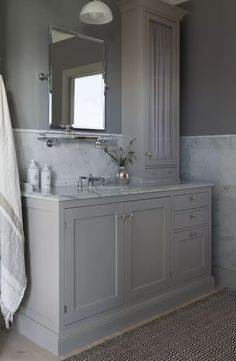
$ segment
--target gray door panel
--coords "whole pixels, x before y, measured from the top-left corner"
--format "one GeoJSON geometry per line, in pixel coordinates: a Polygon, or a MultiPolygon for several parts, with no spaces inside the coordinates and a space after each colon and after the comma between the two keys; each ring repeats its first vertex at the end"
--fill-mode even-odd
{"type": "Polygon", "coordinates": [[[115,204],[113,205],[106,205],[76,208],[66,210],[65,253],[65,290],[66,288],[65,302],[67,309],[65,316],[65,323],[67,324],[75,322],[120,305],[124,303],[124,247],[123,224],[120,218],[122,213],[122,204],[115,204]]]}
{"type": "Polygon", "coordinates": [[[141,298],[146,297],[153,293],[154,294],[170,285],[170,198],[164,198],[154,199],[127,203],[125,208],[125,212],[128,216],[126,223],[127,260],[128,280],[127,279],[128,299],[137,301],[141,298]]]}

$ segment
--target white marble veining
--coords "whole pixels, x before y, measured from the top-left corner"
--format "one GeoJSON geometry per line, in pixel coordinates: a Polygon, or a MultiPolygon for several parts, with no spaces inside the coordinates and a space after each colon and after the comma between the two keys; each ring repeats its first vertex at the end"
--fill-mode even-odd
{"type": "Polygon", "coordinates": [[[184,181],[209,181],[215,184],[213,191],[213,265],[232,270],[236,270],[236,135],[220,136],[186,137],[181,138],[181,176],[184,181]]]}
{"type": "MultiPolygon", "coordinates": [[[[82,175],[87,175],[92,172],[95,176],[103,176],[107,177],[116,175],[117,167],[113,161],[102,150],[95,147],[95,141],[76,140],[69,140],[53,147],[47,147],[46,142],[38,140],[39,132],[35,131],[22,131],[15,131],[15,140],[20,176],[22,181],[26,181],[27,168],[31,159],[35,160],[41,168],[46,163],[51,166],[53,179],[53,183],[56,185],[61,185],[72,184],[78,181],[78,177],[82,175]]],[[[121,136],[117,136],[118,145],[121,141],[121,136]]]]}
{"type": "MultiPolygon", "coordinates": [[[[181,140],[181,173],[183,181],[194,182],[212,182],[216,185],[214,189],[213,206],[213,242],[214,264],[219,266],[236,270],[236,222],[234,218],[236,206],[236,135],[228,136],[184,137],[181,140]]],[[[26,170],[29,163],[32,158],[36,160],[41,168],[46,163],[52,167],[54,183],[55,186],[76,184],[80,175],[87,175],[92,172],[95,176],[103,176],[107,177],[116,175],[117,167],[112,161],[102,150],[96,149],[94,141],[69,141],[62,143],[58,146],[47,148],[45,141],[38,141],[38,132],[26,130],[26,131],[15,132],[16,147],[21,180],[26,181],[26,170]]],[[[119,194],[127,194],[154,191],[150,188],[145,190],[139,187],[128,188],[128,190],[116,191],[110,189],[109,192],[84,193],[77,195],[77,199],[81,199],[105,196],[111,196],[119,194]]],[[[60,195],[56,194],[52,195],[45,195],[33,193],[30,196],[55,200],[62,200],[75,199],[73,194],[60,195]]],[[[121,142],[122,137],[118,137],[118,142],[121,142]]],[[[159,185],[157,189],[163,189],[159,185]]]]}
{"type": "Polygon", "coordinates": [[[158,192],[170,191],[174,191],[184,189],[199,188],[209,186],[213,186],[213,184],[208,182],[196,182],[194,183],[185,183],[173,185],[163,186],[153,184],[153,185],[146,184],[140,185],[116,186],[94,187],[90,189],[86,188],[81,191],[77,186],[62,186],[53,188],[49,194],[38,192],[23,192],[22,195],[27,198],[35,198],[47,200],[58,201],[76,200],[106,197],[110,197],[127,195],[136,194],[144,194],[158,192]]]}

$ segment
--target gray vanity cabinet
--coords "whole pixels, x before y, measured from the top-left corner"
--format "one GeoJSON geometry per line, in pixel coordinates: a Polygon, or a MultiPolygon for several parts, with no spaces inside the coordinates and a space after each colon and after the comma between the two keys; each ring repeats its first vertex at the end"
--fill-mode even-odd
{"type": "Polygon", "coordinates": [[[170,265],[169,261],[170,245],[170,197],[165,197],[141,201],[95,206],[66,209],[65,214],[66,229],[65,234],[65,324],[73,323],[124,304],[126,294],[129,301],[137,302],[142,298],[154,294],[170,285],[170,265]]]}
{"type": "Polygon", "coordinates": [[[57,355],[63,355],[126,328],[181,305],[214,289],[214,280],[211,275],[211,184],[183,184],[164,187],[146,187],[134,189],[104,192],[101,196],[89,193],[87,198],[75,192],[74,200],[72,196],[52,197],[42,194],[30,194],[23,201],[26,240],[28,288],[16,320],[16,330],[57,355]]]}
{"type": "Polygon", "coordinates": [[[150,297],[151,294],[156,294],[163,289],[170,286],[170,221],[171,217],[170,212],[170,198],[166,197],[140,201],[131,202],[125,205],[125,212],[128,216],[126,224],[127,265],[127,293],[128,301],[136,302],[143,298],[150,297]]]}
{"type": "Polygon", "coordinates": [[[116,204],[74,208],[65,210],[65,219],[66,223],[65,240],[65,324],[69,324],[118,306],[124,304],[124,248],[123,223],[121,219],[122,209],[122,204],[116,204]]]}
{"type": "Polygon", "coordinates": [[[173,245],[174,261],[173,268],[174,282],[175,284],[182,283],[189,280],[199,277],[204,274],[210,273],[210,252],[209,231],[209,227],[205,226],[192,230],[188,230],[176,233],[174,237],[173,245]]]}
{"type": "Polygon", "coordinates": [[[180,195],[176,195],[174,198],[174,226],[173,249],[173,276],[174,284],[182,284],[183,282],[190,281],[195,278],[200,277],[211,272],[211,247],[210,236],[211,229],[209,226],[211,223],[211,198],[208,191],[202,190],[204,191],[193,193],[188,193],[180,195]]]}
{"type": "Polygon", "coordinates": [[[122,130],[127,143],[130,139],[137,138],[134,147],[137,159],[132,168],[132,174],[139,177],[157,180],[161,183],[179,183],[179,77],[180,21],[186,13],[183,9],[162,2],[158,0],[134,0],[119,2],[122,15],[122,130]]]}
{"type": "MultiPolygon", "coordinates": [[[[179,159],[179,62],[179,24],[175,21],[170,21],[165,18],[145,12],[144,21],[144,34],[146,46],[145,65],[147,69],[148,77],[147,91],[145,94],[145,112],[147,115],[147,122],[145,122],[146,133],[145,142],[145,165],[146,171],[164,166],[173,167],[177,167],[179,159]]],[[[171,167],[166,175],[172,178],[177,175],[171,167]]]]}

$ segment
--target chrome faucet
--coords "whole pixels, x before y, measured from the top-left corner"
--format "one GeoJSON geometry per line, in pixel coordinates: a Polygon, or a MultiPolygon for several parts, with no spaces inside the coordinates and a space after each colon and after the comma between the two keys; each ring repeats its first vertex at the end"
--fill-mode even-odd
{"type": "Polygon", "coordinates": [[[105,178],[101,176],[97,177],[94,177],[90,172],[89,176],[80,176],[78,181],[78,185],[79,189],[82,189],[83,187],[83,180],[87,180],[87,186],[91,189],[95,182],[99,182],[99,186],[104,186],[105,182],[105,178]]]}
{"type": "Polygon", "coordinates": [[[87,180],[89,178],[85,176],[79,176],[78,184],[78,188],[81,189],[83,188],[83,180],[87,180]]]}
{"type": "Polygon", "coordinates": [[[101,186],[104,186],[105,182],[105,178],[101,176],[95,177],[91,174],[89,174],[88,181],[88,186],[91,188],[94,184],[95,182],[99,182],[100,187],[101,186]]]}

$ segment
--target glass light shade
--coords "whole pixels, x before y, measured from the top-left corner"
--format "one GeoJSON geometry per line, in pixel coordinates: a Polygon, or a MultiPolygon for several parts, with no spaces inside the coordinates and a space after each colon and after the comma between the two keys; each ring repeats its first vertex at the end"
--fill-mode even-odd
{"type": "Polygon", "coordinates": [[[108,23],[112,21],[113,17],[112,13],[110,9],[106,4],[101,1],[97,0],[93,0],[86,4],[82,9],[80,14],[80,18],[81,22],[89,24],[98,25],[100,25],[108,23]]]}

